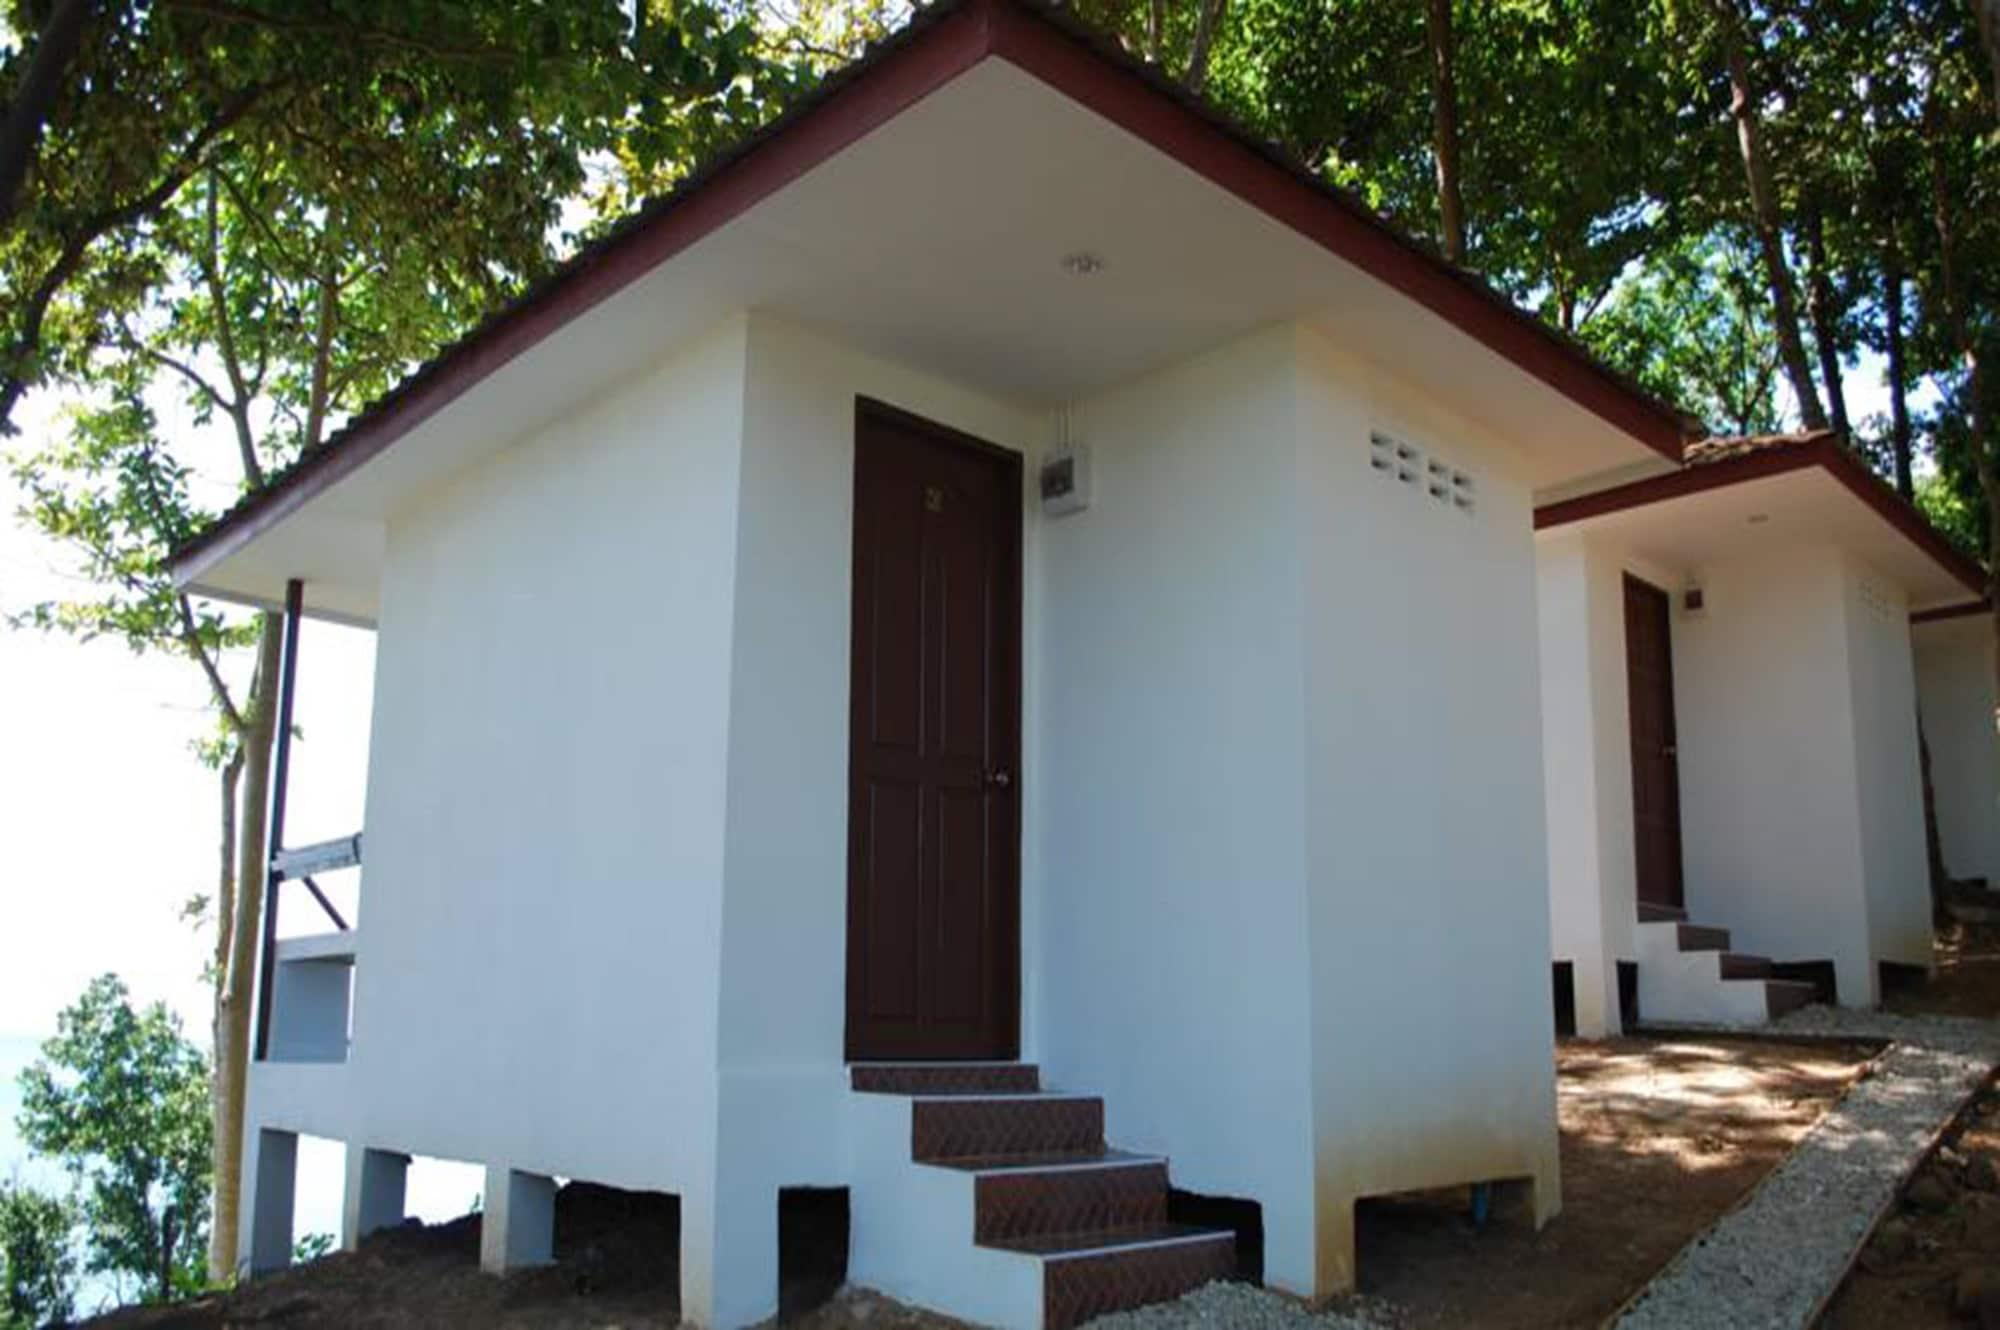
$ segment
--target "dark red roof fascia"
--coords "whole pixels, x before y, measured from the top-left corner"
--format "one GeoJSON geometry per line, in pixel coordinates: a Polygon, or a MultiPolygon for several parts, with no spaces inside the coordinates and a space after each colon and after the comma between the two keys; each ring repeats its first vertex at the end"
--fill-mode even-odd
{"type": "Polygon", "coordinates": [[[1992,601],[1984,599],[1912,612],[1910,619],[1913,624],[1949,620],[1992,613],[1992,601]]]}
{"type": "Polygon", "coordinates": [[[1812,467],[1821,467],[1970,590],[1983,595],[1990,583],[1985,568],[1940,533],[1918,510],[1885,483],[1833,434],[1816,434],[1794,443],[1770,444],[1661,475],[1546,505],[1535,511],[1535,528],[1542,530],[1812,467]]]}
{"type": "Polygon", "coordinates": [[[711,169],[699,172],[462,339],[354,419],[345,429],[171,554],[172,573],[183,585],[376,456],[514,358],[987,57],[1001,57],[1167,153],[1212,182],[1417,301],[1558,391],[1672,460],[1680,460],[1691,422],[1483,285],[1402,236],[1366,209],[1258,143],[1143,66],[1034,0],[939,0],[891,38],[711,169]]]}

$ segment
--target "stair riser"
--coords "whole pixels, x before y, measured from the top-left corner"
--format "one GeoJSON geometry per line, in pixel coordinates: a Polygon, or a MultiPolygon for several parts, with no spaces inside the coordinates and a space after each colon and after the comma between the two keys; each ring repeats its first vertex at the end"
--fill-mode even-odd
{"type": "Polygon", "coordinates": [[[851,1086],[857,1092],[915,1096],[1037,1093],[1040,1089],[1038,1068],[1031,1064],[970,1065],[932,1065],[864,1064],[851,1067],[851,1086]]]}
{"type": "Polygon", "coordinates": [[[1161,1223],[1167,1220],[1168,1173],[1163,1162],[1107,1168],[1075,1168],[1041,1172],[989,1174],[977,1179],[975,1198],[975,1241],[986,1243],[1057,1234],[1112,1230],[1161,1223]]]}
{"type": "Polygon", "coordinates": [[[1755,979],[1770,977],[1771,963],[1767,958],[1729,953],[1720,956],[1719,969],[1720,977],[1724,979],[1755,979]]]}
{"type": "Polygon", "coordinates": [[[1084,1153],[1103,1149],[1103,1101],[1089,1097],[1061,1098],[1045,1097],[1016,1099],[956,1099],[918,1100],[912,1104],[911,1156],[919,1162],[987,1158],[1033,1154],[1084,1153]]]}
{"type": "Polygon", "coordinates": [[[1727,951],[1730,944],[1730,934],[1724,929],[1682,923],[1678,928],[1678,944],[1681,951],[1727,951]]]}
{"type": "Polygon", "coordinates": [[[1817,995],[1810,984],[1771,981],[1766,984],[1766,999],[1769,1018],[1775,1020],[1814,1001],[1817,995]]]}
{"type": "Polygon", "coordinates": [[[1235,1277],[1236,1265],[1233,1235],[1224,1234],[1212,1239],[1047,1262],[1044,1277],[1044,1330],[1068,1330],[1100,1315],[1173,1299],[1215,1280],[1235,1277]]]}

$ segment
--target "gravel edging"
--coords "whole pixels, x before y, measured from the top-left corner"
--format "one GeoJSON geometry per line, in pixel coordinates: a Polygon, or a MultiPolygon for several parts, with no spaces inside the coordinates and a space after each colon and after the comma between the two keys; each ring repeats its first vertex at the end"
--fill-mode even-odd
{"type": "Polygon", "coordinates": [[[1272,1291],[1237,1282],[1213,1282],[1174,1301],[1111,1314],[1088,1321],[1085,1330],[1185,1330],[1189,1327],[1241,1327],[1245,1330],[1384,1330],[1384,1323],[1349,1314],[1312,1311],[1301,1302],[1272,1291]]]}
{"type": "Polygon", "coordinates": [[[1678,1330],[1722,1324],[1791,1329],[1810,1325],[1846,1276],[1853,1259],[1914,1170],[2000,1060],[2000,1025],[1987,1021],[1937,1017],[1911,1017],[1813,1007],[1795,1013],[1770,1028],[1775,1033],[1888,1040],[1868,1071],[1744,1201],[1688,1246],[1630,1302],[1614,1323],[1623,1330],[1678,1330]]]}

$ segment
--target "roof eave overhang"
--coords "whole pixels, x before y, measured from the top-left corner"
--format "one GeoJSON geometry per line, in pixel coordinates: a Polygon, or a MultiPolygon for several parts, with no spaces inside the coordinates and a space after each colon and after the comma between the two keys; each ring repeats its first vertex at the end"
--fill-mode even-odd
{"type": "Polygon", "coordinates": [[[1682,468],[1677,471],[1545,505],[1535,511],[1535,529],[1546,530],[1805,469],[1819,467],[1869,507],[1972,594],[1983,596],[1989,589],[1989,576],[1979,563],[1953,544],[1911,505],[1876,476],[1832,435],[1782,447],[1776,447],[1682,468]]]}
{"type": "Polygon", "coordinates": [[[857,65],[831,76],[820,92],[669,195],[649,204],[609,237],[425,366],[319,448],[170,555],[169,571],[183,589],[380,454],[517,356],[983,60],[1002,58],[1181,162],[1184,166],[1452,323],[1502,357],[1650,449],[1677,463],[1699,423],[1650,396],[1474,278],[1403,237],[1367,210],[1241,133],[1189,95],[1054,13],[1016,0],[942,0],[857,65]]]}

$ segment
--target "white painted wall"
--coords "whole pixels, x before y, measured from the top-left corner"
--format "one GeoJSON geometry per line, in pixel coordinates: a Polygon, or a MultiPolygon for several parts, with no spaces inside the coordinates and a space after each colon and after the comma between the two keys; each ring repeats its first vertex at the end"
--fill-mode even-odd
{"type": "MultiPolygon", "coordinates": [[[[1007,448],[1023,449],[1040,427],[1037,417],[984,396],[868,356],[783,321],[756,314],[749,321],[729,727],[728,796],[719,1037],[721,1120],[718,1168],[729,1181],[719,1197],[716,1324],[760,1321],[776,1312],[777,1188],[787,1185],[836,1185],[847,1180],[847,1097],[843,1058],[847,863],[849,669],[855,398],[874,397],[1007,448]]],[[[1023,552],[1030,568],[1035,557],[1032,537],[1023,552]]],[[[1031,686],[1023,713],[1034,714],[1031,686]]],[[[1023,628],[1032,640],[1032,609],[1023,628]]]]}
{"type": "Polygon", "coordinates": [[[1946,869],[1956,878],[1984,878],[1990,887],[2000,888],[2000,736],[1994,728],[1993,628],[1990,616],[1974,615],[1912,625],[1916,677],[1931,762],[1932,783],[1946,869]]]}
{"type": "Polygon", "coordinates": [[[1309,335],[1299,339],[1298,504],[1302,530],[1306,727],[1307,901],[1319,1292],[1353,1284],[1352,1203],[1360,1196],[1477,1180],[1533,1179],[1538,1223],[1558,1209],[1546,850],[1543,806],[1531,500],[1506,444],[1309,335]],[[1474,507],[1466,510],[1372,467],[1368,437],[1382,428],[1473,479],[1474,507]]]}
{"type": "Polygon", "coordinates": [[[1869,945],[1853,693],[1847,670],[1846,586],[1840,557],[1828,547],[1792,546],[1706,568],[1701,575],[1707,608],[1700,616],[1676,616],[1674,642],[1688,911],[1692,920],[1728,927],[1737,949],[1782,960],[1832,958],[1843,1003],[1869,1006],[1878,991],[1869,945]]]}
{"type": "Polygon", "coordinates": [[[365,950],[359,961],[349,1098],[354,1142],[676,1193],[683,1199],[684,1290],[691,1308],[705,1307],[717,1110],[716,1080],[733,581],[745,325],[725,325],[559,428],[524,440],[398,515],[391,527],[382,601],[366,824],[365,950]]]}
{"type": "Polygon", "coordinates": [[[1636,958],[1636,876],[1621,562],[1603,556],[1580,531],[1558,530],[1537,537],[1537,600],[1544,741],[1545,802],[1553,957],[1573,966],[1576,1032],[1585,1039],[1620,1033],[1616,962],[1636,958]]]}
{"type": "Polygon", "coordinates": [[[1932,957],[1930,885],[1924,831],[1917,700],[1907,598],[1899,587],[1850,556],[1842,555],[1841,571],[1854,741],[1864,888],[1872,959],[1929,968],[1932,957]]]}
{"type": "Polygon", "coordinates": [[[1263,1207],[1268,1281],[1300,1293],[1328,1293],[1352,1283],[1352,1201],[1360,1195],[1477,1179],[1537,1176],[1543,1214],[1554,1212],[1556,1163],[1540,785],[1511,776],[1539,765],[1529,501],[1498,445],[1467,425],[1432,415],[1299,329],[1275,328],[1078,406],[1079,431],[1093,451],[1095,502],[1085,514],[1045,523],[1042,786],[1046,1061],[1057,1075],[1106,1090],[1112,1135],[1122,1144],[1170,1153],[1178,1186],[1257,1199],[1263,1207]],[[1478,474],[1480,515],[1472,519],[1372,472],[1367,438],[1381,424],[1429,441],[1478,474]]]}
{"type": "Polygon", "coordinates": [[[1305,891],[1304,701],[1294,333],[1278,327],[1076,407],[1076,431],[1092,452],[1094,503],[1083,513],[1042,522],[1043,645],[1032,671],[1043,696],[1037,763],[1026,772],[1033,814],[1042,824],[1042,921],[1037,937],[1044,995],[1038,1041],[1054,1084],[1105,1093],[1108,1133],[1121,1147],[1169,1153],[1176,1185],[1203,1193],[1253,1197],[1263,1205],[1267,1280],[1296,1292],[1313,1292],[1311,1070],[1305,891]]]}

